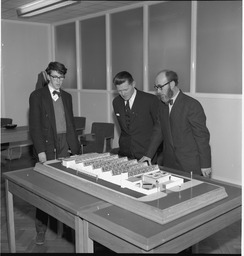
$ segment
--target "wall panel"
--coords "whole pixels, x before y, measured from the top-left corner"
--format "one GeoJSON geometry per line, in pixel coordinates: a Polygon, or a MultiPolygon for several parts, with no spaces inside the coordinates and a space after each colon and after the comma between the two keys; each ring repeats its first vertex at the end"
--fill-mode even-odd
{"type": "Polygon", "coordinates": [[[233,98],[207,97],[195,96],[193,97],[200,101],[205,111],[207,118],[207,125],[209,129],[210,133],[210,142],[212,154],[212,158],[213,178],[241,185],[242,177],[242,110],[242,102],[241,97],[233,98]]]}
{"type": "Polygon", "coordinates": [[[0,116],[13,118],[13,122],[19,125],[28,125],[29,94],[35,89],[38,73],[46,68],[51,58],[50,55],[50,26],[48,25],[16,22],[2,21],[2,51],[1,88],[3,88],[1,95],[2,107],[0,116]]]}

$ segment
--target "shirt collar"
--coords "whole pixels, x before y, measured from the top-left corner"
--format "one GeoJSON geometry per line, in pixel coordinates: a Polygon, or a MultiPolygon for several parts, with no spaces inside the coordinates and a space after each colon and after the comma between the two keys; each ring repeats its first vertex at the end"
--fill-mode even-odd
{"type": "MultiPolygon", "coordinates": [[[[57,91],[60,92],[60,90],[56,90],[48,84],[48,87],[52,98],[55,100],[55,96],[57,95],[53,95],[53,91],[57,91]]],[[[58,96],[56,99],[57,101],[58,96]]]]}
{"type": "Polygon", "coordinates": [[[53,91],[57,91],[60,92],[60,90],[56,90],[48,84],[49,90],[52,96],[53,91]]]}
{"type": "Polygon", "coordinates": [[[171,105],[173,105],[180,91],[179,89],[178,91],[171,99],[173,100],[173,104],[171,105]]]}
{"type": "MultiPolygon", "coordinates": [[[[136,96],[137,92],[136,88],[134,88],[134,91],[132,95],[129,100],[130,106],[131,108],[132,106],[136,96]]],[[[126,102],[126,101],[125,100],[125,102],[126,102]]]]}

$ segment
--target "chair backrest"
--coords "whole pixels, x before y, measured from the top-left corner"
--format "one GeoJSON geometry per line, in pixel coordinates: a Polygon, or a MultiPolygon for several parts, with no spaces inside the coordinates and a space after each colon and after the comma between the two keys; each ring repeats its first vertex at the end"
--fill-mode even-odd
{"type": "Polygon", "coordinates": [[[76,116],[74,118],[75,123],[75,127],[77,128],[81,128],[85,129],[86,121],[86,117],[82,117],[76,116]]]}
{"type": "Polygon", "coordinates": [[[84,152],[87,153],[92,152],[103,153],[104,151],[108,151],[105,149],[106,143],[106,138],[112,140],[114,137],[114,123],[109,123],[95,122],[93,123],[92,124],[91,133],[94,133],[95,135],[95,141],[91,143],[84,147],[84,152]]]}
{"type": "Polygon", "coordinates": [[[74,118],[75,124],[76,130],[77,128],[77,133],[78,135],[83,134],[84,129],[85,131],[86,121],[86,117],[82,117],[76,116],[74,118]],[[81,129],[80,131],[78,130],[81,129]]]}
{"type": "Polygon", "coordinates": [[[12,121],[14,121],[10,118],[1,118],[1,127],[3,127],[8,124],[12,124],[12,121]]]}

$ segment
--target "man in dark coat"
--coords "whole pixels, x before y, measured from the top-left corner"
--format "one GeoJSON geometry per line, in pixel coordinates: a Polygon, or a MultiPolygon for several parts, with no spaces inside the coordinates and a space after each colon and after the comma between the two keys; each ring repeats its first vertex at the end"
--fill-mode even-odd
{"type": "Polygon", "coordinates": [[[135,88],[135,82],[131,74],[125,71],[120,72],[114,77],[113,82],[119,94],[113,101],[114,112],[117,118],[121,131],[119,139],[119,150],[118,154],[122,156],[126,156],[130,158],[134,158],[139,160],[145,154],[150,142],[150,136],[154,125],[156,121],[157,114],[160,101],[156,96],[139,90],[135,88]]]}
{"type": "Polygon", "coordinates": [[[155,86],[162,102],[159,111],[158,121],[154,128],[152,135],[151,142],[146,154],[140,161],[149,161],[154,155],[159,144],[163,141],[163,165],[167,167],[172,168],[205,176],[209,176],[211,173],[211,151],[209,143],[210,135],[206,125],[206,117],[203,109],[200,103],[195,99],[184,94],[178,87],[178,76],[174,71],[164,70],[159,72],[155,80],[155,86]]]}
{"type": "MultiPolygon", "coordinates": [[[[50,62],[46,70],[49,82],[47,86],[32,92],[29,99],[29,103],[30,107],[29,112],[29,128],[34,147],[34,155],[37,161],[42,163],[48,160],[64,157],[68,157],[70,153],[75,154],[80,154],[80,146],[75,128],[73,112],[72,99],[71,95],[61,89],[61,87],[67,71],[66,67],[62,64],[58,62],[50,62]]],[[[36,243],[40,245],[44,243],[46,228],[47,230],[48,214],[36,208],[36,228],[37,232],[36,243]]]]}

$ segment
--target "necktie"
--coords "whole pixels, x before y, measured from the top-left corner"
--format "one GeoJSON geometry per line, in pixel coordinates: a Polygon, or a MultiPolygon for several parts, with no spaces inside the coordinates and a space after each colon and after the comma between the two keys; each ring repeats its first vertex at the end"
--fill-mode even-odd
{"type": "Polygon", "coordinates": [[[57,94],[59,98],[61,94],[59,91],[54,90],[53,93],[54,96],[57,94]]]}
{"type": "Polygon", "coordinates": [[[173,105],[173,99],[171,99],[165,104],[172,105],[173,105]]]}
{"type": "Polygon", "coordinates": [[[130,125],[130,119],[131,115],[130,117],[130,111],[129,100],[126,101],[125,110],[125,120],[127,128],[129,129],[130,125]]]}
{"type": "Polygon", "coordinates": [[[126,111],[130,111],[129,99],[128,101],[127,99],[125,107],[126,111]]]}

